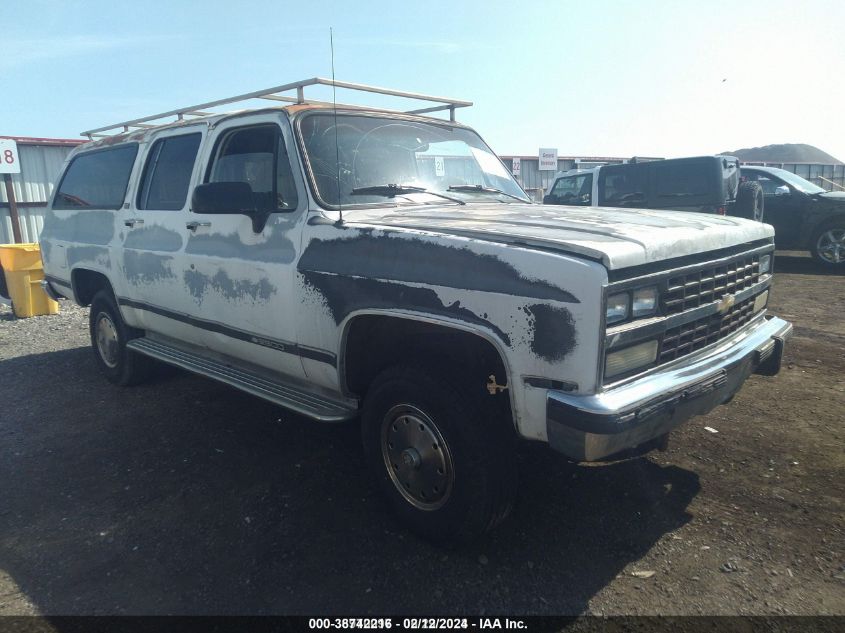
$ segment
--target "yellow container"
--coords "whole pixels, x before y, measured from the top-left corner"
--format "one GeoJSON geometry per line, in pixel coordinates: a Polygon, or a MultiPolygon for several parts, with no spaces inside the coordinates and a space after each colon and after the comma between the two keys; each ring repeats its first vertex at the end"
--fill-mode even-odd
{"type": "Polygon", "coordinates": [[[28,317],[40,315],[56,314],[59,310],[58,303],[50,298],[40,286],[40,282],[44,278],[39,245],[35,244],[8,244],[0,245],[0,262],[5,278],[14,313],[18,317],[28,317]]]}

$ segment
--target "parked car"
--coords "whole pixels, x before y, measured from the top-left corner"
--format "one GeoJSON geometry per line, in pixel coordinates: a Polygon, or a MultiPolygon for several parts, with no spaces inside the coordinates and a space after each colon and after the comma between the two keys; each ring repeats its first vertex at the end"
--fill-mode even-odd
{"type": "MultiPolygon", "coordinates": [[[[730,399],[751,373],[777,374],[791,324],[768,313],[773,247],[771,226],[736,218],[616,209],[600,214],[588,209],[534,205],[476,131],[458,123],[416,114],[306,102],[303,89],[329,80],[309,80],[224,101],[230,103],[260,94],[299,101],[292,106],[205,116],[186,116],[221,102],[172,111],[181,120],[160,126],[161,114],[103,129],[143,128],[100,138],[72,151],[48,207],[41,239],[48,292],[90,307],[90,332],[95,361],[108,380],[126,386],[146,379],[154,358],[228,384],[316,420],[330,422],[360,418],[365,458],[387,499],[409,528],[429,537],[467,539],[492,528],[510,512],[517,489],[515,440],[543,441],[572,460],[601,461],[627,449],[646,450],[662,444],[673,427],[730,399]]],[[[432,98],[451,112],[466,103],[432,98]]],[[[343,83],[375,93],[385,89],[343,83]]]]}
{"type": "Polygon", "coordinates": [[[765,197],[766,221],[774,227],[776,244],[781,249],[809,250],[817,261],[827,266],[845,268],[845,192],[829,192],[797,175],[779,168],[756,166],[742,166],[742,175],[749,180],[760,184],[765,197]]]}
{"type": "Polygon", "coordinates": [[[586,170],[573,170],[557,174],[544,197],[543,203],[580,206],[666,209],[734,216],[763,221],[764,213],[764,199],[761,189],[754,183],[745,183],[740,180],[738,159],[727,156],[702,156],[601,166],[586,170]]]}

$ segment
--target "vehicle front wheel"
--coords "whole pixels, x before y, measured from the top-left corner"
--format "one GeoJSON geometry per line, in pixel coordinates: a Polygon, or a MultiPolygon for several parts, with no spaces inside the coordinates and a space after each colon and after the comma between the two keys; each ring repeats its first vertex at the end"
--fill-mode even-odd
{"type": "Polygon", "coordinates": [[[845,222],[841,221],[838,223],[824,227],[815,233],[812,239],[812,253],[815,259],[826,266],[834,266],[838,268],[845,268],[845,222]]]}
{"type": "Polygon", "coordinates": [[[131,339],[141,335],[141,332],[125,324],[111,293],[102,289],[94,297],[90,306],[89,321],[90,336],[97,365],[109,381],[115,384],[126,386],[140,383],[147,379],[152,371],[153,361],[149,358],[131,351],[126,347],[126,343],[131,339]]]}
{"type": "Polygon", "coordinates": [[[362,420],[362,432],[365,455],[381,489],[400,518],[410,530],[432,540],[467,541],[490,530],[507,516],[514,502],[517,478],[513,429],[506,417],[492,412],[470,388],[461,386],[460,382],[446,379],[436,367],[396,366],[385,371],[376,378],[366,396],[362,420]]]}

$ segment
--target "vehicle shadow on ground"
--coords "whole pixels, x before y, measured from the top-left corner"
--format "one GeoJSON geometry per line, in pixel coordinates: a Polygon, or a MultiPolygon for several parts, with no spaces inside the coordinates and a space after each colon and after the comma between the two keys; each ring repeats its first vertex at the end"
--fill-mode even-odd
{"type": "Polygon", "coordinates": [[[826,266],[818,262],[809,255],[797,252],[776,252],[775,256],[774,265],[776,273],[810,274],[815,275],[835,275],[842,276],[845,272],[845,267],[840,266],[838,269],[831,266],[826,266]]]}
{"type": "Polygon", "coordinates": [[[443,549],[418,540],[397,525],[365,473],[356,425],[318,425],[208,380],[178,372],[151,384],[128,389],[114,387],[98,375],[87,347],[0,362],[0,401],[4,402],[0,438],[0,567],[43,614],[378,614],[543,613],[574,614],[586,611],[589,599],[648,551],[658,540],[692,519],[686,508],[699,490],[697,474],[643,459],[601,467],[573,466],[541,445],[525,445],[521,452],[521,496],[514,515],[489,537],[463,548],[443,549]]]}

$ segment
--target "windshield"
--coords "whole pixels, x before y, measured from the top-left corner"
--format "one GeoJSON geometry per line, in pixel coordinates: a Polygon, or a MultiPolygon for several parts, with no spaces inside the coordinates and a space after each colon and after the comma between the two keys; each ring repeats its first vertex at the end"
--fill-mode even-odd
{"type": "Polygon", "coordinates": [[[457,202],[530,200],[495,155],[474,132],[460,127],[377,116],[323,112],[306,116],[299,122],[299,129],[319,200],[329,206],[348,205],[448,203],[450,199],[457,202]]]}
{"type": "Polygon", "coordinates": [[[791,172],[782,169],[772,168],[772,173],[795,188],[804,193],[809,194],[823,193],[826,191],[822,188],[791,172]]]}

